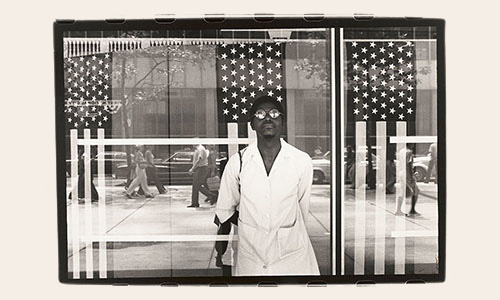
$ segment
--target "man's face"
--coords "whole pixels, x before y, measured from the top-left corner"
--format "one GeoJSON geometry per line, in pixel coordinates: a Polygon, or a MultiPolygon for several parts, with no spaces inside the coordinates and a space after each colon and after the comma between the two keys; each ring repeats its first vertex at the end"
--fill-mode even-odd
{"type": "Polygon", "coordinates": [[[266,138],[272,138],[279,135],[281,131],[283,120],[281,115],[274,119],[271,118],[268,113],[272,109],[277,109],[277,107],[270,103],[263,103],[256,109],[258,110],[262,109],[266,111],[266,115],[264,119],[260,120],[255,117],[254,116],[250,126],[256,131],[257,135],[266,138]]]}

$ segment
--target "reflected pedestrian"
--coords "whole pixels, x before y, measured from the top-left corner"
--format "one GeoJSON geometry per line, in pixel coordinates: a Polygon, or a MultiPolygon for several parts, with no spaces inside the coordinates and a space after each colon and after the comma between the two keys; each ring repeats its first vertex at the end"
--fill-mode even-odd
{"type": "Polygon", "coordinates": [[[316,157],[320,157],[324,154],[321,146],[319,144],[314,151],[314,156],[316,157]]]}
{"type": "Polygon", "coordinates": [[[193,156],[193,164],[188,172],[193,175],[192,194],[191,204],[186,207],[190,208],[194,208],[199,207],[199,191],[212,201],[215,196],[216,195],[208,190],[206,182],[209,174],[208,163],[208,157],[209,151],[205,149],[203,145],[200,144],[195,146],[195,150],[193,156]]]}
{"type": "MultiPolygon", "coordinates": [[[[80,147],[78,150],[78,180],[77,184],[78,188],[78,194],[77,196],[79,200],[84,200],[85,196],[85,160],[87,159],[87,155],[84,152],[84,148],[80,147]]],[[[94,176],[93,172],[91,170],[90,174],[91,202],[98,202],[99,198],[98,192],[93,182],[94,176]]],[[[76,188],[69,194],[68,198],[71,199],[72,195],[76,188]]],[[[90,156],[88,159],[91,160],[91,164],[93,160],[90,156]]]]}
{"type": "MultiPolygon", "coordinates": [[[[152,180],[155,184],[158,190],[159,194],[164,194],[167,192],[165,187],[163,185],[158,177],[157,172],[157,168],[154,162],[154,156],[150,145],[146,145],[148,146],[145,146],[145,154],[144,152],[145,159],[147,163],[146,168],[146,175],[148,180],[152,180]]],[[[140,194],[144,194],[141,187],[138,193],[140,194]]]]}
{"type": "Polygon", "coordinates": [[[136,165],[135,172],[135,177],[128,188],[125,193],[127,198],[133,199],[133,193],[136,188],[140,186],[145,193],[146,198],[152,198],[153,194],[151,193],[147,184],[147,176],[145,170],[147,166],[147,163],[145,159],[143,153],[145,147],[141,145],[136,147],[136,152],[134,156],[134,160],[136,165]]]}
{"type": "MultiPolygon", "coordinates": [[[[218,153],[215,147],[215,145],[210,145],[206,148],[208,148],[208,176],[206,177],[214,177],[218,175],[217,168],[217,163],[218,153]]],[[[218,194],[218,191],[210,191],[215,195],[212,197],[206,198],[205,202],[209,202],[212,205],[216,203],[218,194]]],[[[208,184],[207,187],[208,189],[208,184]]]]}
{"type": "Polygon", "coordinates": [[[437,143],[432,143],[429,148],[428,153],[430,157],[430,159],[426,176],[425,181],[425,183],[429,183],[431,175],[434,171],[434,181],[436,184],[438,179],[437,164],[437,158],[438,160],[437,151],[437,143]]]}
{"type": "MultiPolygon", "coordinates": [[[[411,202],[410,211],[405,216],[412,217],[417,217],[421,215],[415,209],[419,194],[419,189],[416,182],[414,175],[413,161],[414,157],[413,152],[409,147],[401,150],[399,154],[399,162],[402,162],[406,164],[406,171],[405,175],[406,179],[406,197],[411,196],[411,202]]],[[[403,200],[404,201],[403,197],[399,196],[398,199],[396,211],[395,215],[402,215],[403,213],[401,209],[403,200]]]]}
{"type": "Polygon", "coordinates": [[[345,170],[344,177],[345,183],[353,183],[354,185],[354,173],[355,153],[352,145],[347,145],[346,150],[346,154],[345,161],[346,159],[345,166],[345,170]]]}

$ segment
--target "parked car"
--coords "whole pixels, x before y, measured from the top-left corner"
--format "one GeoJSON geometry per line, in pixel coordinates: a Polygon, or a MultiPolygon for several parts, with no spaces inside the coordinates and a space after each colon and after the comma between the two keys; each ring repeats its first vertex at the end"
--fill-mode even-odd
{"type": "MultiPolygon", "coordinates": [[[[100,159],[104,159],[105,174],[116,178],[117,169],[119,165],[127,164],[127,157],[126,152],[118,151],[105,151],[99,153],[93,158],[91,167],[94,174],[97,174],[97,163],[100,159]]],[[[71,170],[71,159],[66,159],[66,172],[69,177],[71,170]]],[[[134,155],[131,153],[131,159],[133,160],[134,155]]]]}
{"type": "MultiPolygon", "coordinates": [[[[157,175],[162,184],[169,185],[181,185],[192,184],[192,175],[187,171],[192,167],[193,151],[179,151],[172,154],[168,159],[155,159],[155,164],[157,168],[157,175]]],[[[128,166],[125,162],[117,167],[117,178],[127,178],[128,166]]],[[[219,157],[216,160],[217,167],[219,172],[221,162],[227,160],[227,155],[224,153],[219,153],[219,157]]],[[[154,183],[151,178],[148,178],[148,184],[152,184],[154,183]]]]}
{"type": "Polygon", "coordinates": [[[313,171],[313,183],[316,184],[326,183],[330,182],[330,172],[331,168],[330,151],[328,151],[324,154],[325,155],[312,157],[313,171]]]}
{"type": "MultiPolygon", "coordinates": [[[[330,151],[327,151],[324,155],[320,156],[316,156],[312,157],[313,171],[313,183],[318,184],[325,183],[329,183],[331,179],[330,180],[331,160],[330,151]]],[[[345,174],[345,183],[351,183],[354,179],[354,168],[350,168],[345,174]]],[[[374,170],[378,169],[379,159],[376,155],[372,154],[372,165],[374,170]]],[[[346,156],[344,156],[344,170],[346,166],[346,156]]],[[[364,162],[368,165],[368,160],[364,162]]]]}
{"type": "MultiPolygon", "coordinates": [[[[414,175],[415,179],[417,182],[421,182],[425,180],[428,171],[430,159],[431,159],[429,155],[425,156],[418,156],[414,158],[414,164],[413,162],[414,170],[414,175]]],[[[431,176],[431,179],[435,177],[431,176]]],[[[436,172],[436,170],[433,171],[436,172]]]]}

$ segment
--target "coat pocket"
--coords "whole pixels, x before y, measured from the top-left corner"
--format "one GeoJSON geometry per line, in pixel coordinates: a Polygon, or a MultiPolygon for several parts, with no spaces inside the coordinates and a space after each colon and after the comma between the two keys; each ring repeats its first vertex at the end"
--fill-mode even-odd
{"type": "Polygon", "coordinates": [[[238,250],[241,254],[250,259],[256,261],[259,256],[257,251],[254,246],[256,241],[257,229],[256,227],[247,223],[241,221],[241,219],[238,219],[238,250]]]}
{"type": "Polygon", "coordinates": [[[289,227],[285,227],[279,228],[277,233],[279,253],[280,259],[284,258],[299,252],[305,247],[303,237],[304,233],[301,229],[300,222],[295,222],[295,224],[289,227]]]}

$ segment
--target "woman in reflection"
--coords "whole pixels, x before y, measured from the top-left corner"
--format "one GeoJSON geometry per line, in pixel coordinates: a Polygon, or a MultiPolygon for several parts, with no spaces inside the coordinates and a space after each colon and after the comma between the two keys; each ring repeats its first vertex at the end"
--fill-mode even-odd
{"type": "MultiPolygon", "coordinates": [[[[406,192],[406,197],[411,197],[411,204],[409,212],[405,214],[408,217],[417,217],[421,215],[415,209],[419,194],[420,191],[418,187],[414,176],[413,159],[414,157],[413,152],[409,146],[406,147],[399,151],[398,156],[398,162],[405,163],[405,170],[406,192]]],[[[398,201],[396,210],[395,215],[403,215],[402,209],[402,204],[404,200],[402,196],[398,196],[398,201]]]]}
{"type": "Polygon", "coordinates": [[[134,161],[136,165],[135,170],[135,177],[128,188],[125,193],[127,198],[133,199],[132,195],[135,189],[140,186],[144,192],[147,198],[151,198],[154,196],[149,189],[147,183],[147,176],[145,170],[148,164],[144,157],[143,152],[145,147],[139,144],[136,148],[136,152],[134,156],[134,161]]]}

